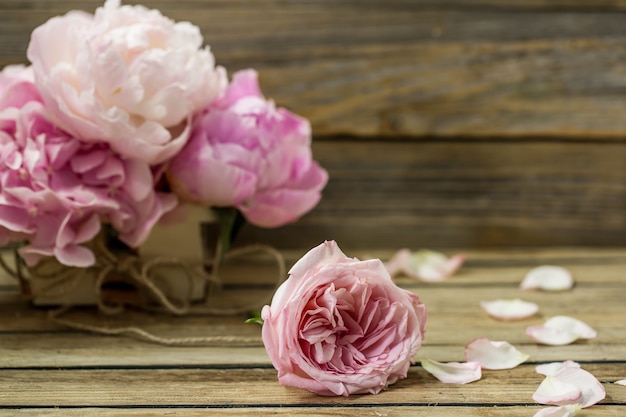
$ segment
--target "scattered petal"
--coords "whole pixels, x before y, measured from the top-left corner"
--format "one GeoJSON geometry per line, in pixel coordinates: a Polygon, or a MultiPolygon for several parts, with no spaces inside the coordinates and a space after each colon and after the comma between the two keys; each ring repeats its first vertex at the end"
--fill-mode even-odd
{"type": "Polygon", "coordinates": [[[465,348],[465,359],[469,362],[479,362],[482,368],[493,370],[510,369],[519,365],[528,359],[529,355],[522,353],[509,343],[505,341],[492,341],[486,338],[481,338],[471,341],[465,348]]]}
{"type": "Polygon", "coordinates": [[[561,291],[570,289],[573,287],[574,281],[570,272],[566,269],[560,266],[544,265],[535,268],[529,271],[520,285],[520,288],[524,290],[538,289],[548,291],[561,291]]]}
{"type": "Polygon", "coordinates": [[[597,337],[597,332],[587,324],[577,319],[567,316],[560,315],[562,316],[555,316],[546,321],[544,325],[548,327],[572,332],[578,334],[580,338],[587,339],[592,339],[597,337]]]}
{"type": "Polygon", "coordinates": [[[386,265],[389,272],[392,276],[399,273],[403,273],[412,278],[428,282],[437,282],[445,280],[455,273],[458,268],[462,265],[465,259],[465,255],[461,254],[454,255],[450,259],[441,253],[425,249],[412,252],[407,249],[402,249],[396,253],[386,265]]]}
{"type": "Polygon", "coordinates": [[[615,381],[614,383],[619,385],[626,386],[626,379],[622,379],[622,380],[615,381]]]}
{"type": "Polygon", "coordinates": [[[465,362],[467,363],[454,362],[444,363],[427,359],[420,361],[423,368],[442,382],[454,384],[464,384],[479,380],[481,377],[481,365],[477,362],[465,362]]]}
{"type": "Polygon", "coordinates": [[[582,393],[578,387],[572,383],[566,382],[553,376],[547,376],[542,382],[532,397],[536,401],[541,404],[553,404],[562,405],[575,403],[582,397],[582,393]]]}
{"type": "Polygon", "coordinates": [[[524,301],[520,299],[497,299],[499,300],[487,301],[482,301],[480,304],[483,309],[492,317],[502,320],[517,320],[529,317],[535,314],[540,309],[536,303],[524,301]]]}
{"type": "Polygon", "coordinates": [[[566,316],[555,316],[545,322],[544,325],[535,326],[531,326],[526,329],[526,334],[538,342],[547,345],[566,345],[572,343],[580,338],[585,339],[591,339],[597,337],[597,332],[587,324],[579,320],[566,316]]]}
{"type": "Polygon", "coordinates": [[[538,366],[536,371],[548,374],[533,396],[536,401],[543,404],[553,404],[557,405],[578,404],[580,407],[585,408],[595,404],[605,398],[606,394],[603,386],[591,373],[581,368],[578,363],[571,361],[566,361],[560,364],[554,363],[538,366]]]}
{"type": "Polygon", "coordinates": [[[571,332],[554,329],[541,325],[539,326],[529,326],[526,330],[526,334],[537,342],[542,344],[556,346],[567,345],[572,343],[579,338],[577,334],[571,332]]]}
{"type": "Polygon", "coordinates": [[[565,406],[551,407],[545,408],[537,412],[533,417],[572,417],[579,412],[581,408],[579,404],[570,404],[565,406]]]}
{"type": "Polygon", "coordinates": [[[570,360],[562,362],[555,362],[544,364],[538,365],[536,368],[536,372],[545,376],[552,376],[565,367],[569,366],[573,367],[580,368],[580,364],[570,360]]]}

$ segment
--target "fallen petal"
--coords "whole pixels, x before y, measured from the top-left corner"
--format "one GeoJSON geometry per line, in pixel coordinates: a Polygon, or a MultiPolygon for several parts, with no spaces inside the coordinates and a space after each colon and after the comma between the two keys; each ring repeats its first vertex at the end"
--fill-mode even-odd
{"type": "Polygon", "coordinates": [[[465,358],[467,362],[479,362],[482,368],[493,370],[509,369],[514,368],[528,359],[529,355],[522,353],[509,343],[505,341],[492,341],[486,338],[481,338],[471,341],[465,348],[465,358]]]}
{"type": "Polygon", "coordinates": [[[429,250],[419,250],[407,256],[406,252],[401,251],[396,254],[390,263],[392,268],[403,262],[400,268],[403,273],[412,278],[428,282],[437,282],[445,280],[455,273],[465,260],[465,255],[458,254],[450,258],[441,253],[429,250]]]}
{"type": "Polygon", "coordinates": [[[582,392],[577,386],[572,383],[566,382],[554,376],[547,376],[542,382],[532,397],[536,401],[541,404],[549,404],[564,405],[576,403],[582,396],[582,392]]]}
{"type": "Polygon", "coordinates": [[[454,362],[444,363],[427,359],[420,361],[423,368],[442,382],[453,384],[464,384],[479,380],[481,377],[481,365],[477,362],[468,362],[464,363],[454,362]]]}
{"type": "Polygon", "coordinates": [[[524,290],[538,289],[548,291],[559,291],[571,289],[573,287],[574,281],[570,272],[566,269],[559,266],[545,265],[534,268],[528,272],[519,287],[524,290]]]}
{"type": "Polygon", "coordinates": [[[573,417],[581,408],[579,404],[570,404],[565,406],[551,407],[545,408],[537,412],[533,417],[573,417]]]}
{"type": "Polygon", "coordinates": [[[572,332],[555,329],[541,325],[537,326],[531,326],[527,327],[526,332],[527,335],[537,342],[542,344],[556,346],[567,345],[572,343],[578,339],[578,335],[572,332]]]}
{"type": "Polygon", "coordinates": [[[526,334],[537,342],[548,345],[566,345],[572,343],[580,338],[587,339],[591,339],[597,337],[597,332],[587,324],[579,320],[566,316],[555,316],[546,321],[543,325],[535,326],[531,326],[526,329],[526,334]]]}
{"type": "Polygon", "coordinates": [[[603,386],[592,374],[581,368],[579,364],[573,361],[564,361],[545,364],[536,367],[536,372],[547,375],[546,378],[542,383],[533,397],[537,401],[543,404],[555,404],[559,405],[576,404],[583,408],[589,407],[605,398],[606,394],[603,386]],[[580,396],[577,400],[572,400],[567,393],[573,393],[572,385],[580,392],[580,396]]]}
{"type": "Polygon", "coordinates": [[[503,299],[488,301],[482,301],[480,304],[483,309],[492,317],[502,320],[517,320],[526,318],[535,314],[540,309],[536,303],[524,301],[520,299],[513,299],[509,300],[503,299]]]}
{"type": "Polygon", "coordinates": [[[572,367],[580,368],[580,364],[571,360],[567,360],[563,362],[555,362],[544,364],[538,365],[536,368],[536,372],[543,375],[548,376],[552,376],[565,367],[569,366],[572,367]]]}
{"type": "Polygon", "coordinates": [[[393,255],[389,261],[384,264],[385,267],[389,273],[392,277],[403,271],[404,267],[408,261],[411,256],[411,251],[405,248],[398,251],[393,255]]]}
{"type": "Polygon", "coordinates": [[[552,377],[575,384],[582,394],[580,399],[576,402],[583,408],[585,408],[595,404],[605,398],[606,395],[605,390],[601,383],[589,372],[581,368],[573,366],[565,366],[552,377]]]}
{"type": "Polygon", "coordinates": [[[565,316],[554,316],[545,322],[544,326],[556,329],[568,331],[575,333],[581,338],[586,339],[591,339],[597,337],[597,332],[587,324],[577,319],[571,317],[565,316]]]}
{"type": "Polygon", "coordinates": [[[622,379],[622,380],[615,381],[614,383],[620,385],[626,386],[626,379],[622,379]]]}

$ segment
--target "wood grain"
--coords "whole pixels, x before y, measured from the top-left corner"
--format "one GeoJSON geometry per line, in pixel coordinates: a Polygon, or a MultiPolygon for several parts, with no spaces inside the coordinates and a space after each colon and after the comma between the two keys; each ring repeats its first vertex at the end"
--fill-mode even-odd
{"type": "MultiPolygon", "coordinates": [[[[439,417],[457,416],[462,415],[468,417],[528,417],[540,410],[542,406],[464,407],[454,407],[431,405],[417,407],[399,406],[375,405],[360,407],[356,410],[352,407],[303,407],[291,406],[269,407],[256,407],[217,409],[188,409],[150,407],[144,410],[130,409],[82,408],[77,410],[64,408],[58,409],[50,409],[32,408],[21,410],[0,410],[0,416],[30,416],[35,415],[39,417],[69,417],[91,415],[105,417],[140,417],[173,416],[198,417],[203,416],[279,416],[352,417],[356,415],[364,416],[389,417],[422,417],[426,416],[439,417]]],[[[624,415],[626,411],[626,406],[600,406],[593,407],[593,417],[612,417],[624,415]]]]}
{"type": "MultiPolygon", "coordinates": [[[[190,405],[218,407],[241,406],[258,406],[260,401],[266,405],[312,405],[325,406],[340,405],[346,401],[342,398],[322,397],[305,391],[279,386],[276,381],[276,371],[272,369],[252,369],[213,370],[209,369],[159,370],[77,370],[67,371],[45,370],[5,370],[0,375],[0,406],[13,405],[34,407],[49,406],[79,406],[83,407],[140,405],[147,406],[174,405],[181,406],[190,405]]],[[[544,377],[536,373],[532,365],[522,365],[512,370],[496,371],[483,371],[483,379],[461,387],[443,384],[418,366],[412,367],[407,378],[396,383],[393,388],[375,396],[356,396],[349,399],[350,406],[383,404],[425,406],[430,404],[447,405],[495,405],[499,404],[518,405],[533,405],[532,395],[544,377]]],[[[608,364],[590,364],[582,366],[602,382],[607,392],[607,403],[626,403],[626,389],[612,383],[626,373],[626,363],[608,364]]]]}
{"type": "MultiPolygon", "coordinates": [[[[523,137],[532,136],[625,138],[626,126],[623,116],[626,107],[620,95],[626,90],[625,37],[622,15],[610,11],[623,9],[623,2],[599,2],[594,6],[578,1],[543,2],[455,1],[358,2],[353,1],[293,2],[267,0],[246,8],[243,2],[165,1],[145,1],[146,6],[159,8],[175,20],[190,20],[200,27],[220,63],[232,71],[253,66],[259,69],[264,90],[278,102],[310,118],[316,134],[443,136],[494,136],[523,137]]],[[[50,17],[75,8],[93,11],[100,1],[71,1],[57,2],[4,0],[0,21],[0,65],[24,62],[30,31],[50,17]]]]}
{"type": "MultiPolygon", "coordinates": [[[[531,396],[543,378],[534,371],[535,364],[568,359],[578,361],[601,381],[607,392],[607,398],[589,411],[598,416],[619,415],[626,410],[626,389],[612,383],[626,376],[626,333],[623,315],[624,275],[626,260],[623,250],[578,249],[569,249],[472,252],[466,267],[447,282],[431,285],[399,279],[402,286],[419,294],[427,306],[429,314],[426,339],[416,358],[418,363],[410,368],[408,377],[379,395],[344,398],[319,397],[304,391],[280,386],[263,346],[196,347],[172,348],[125,338],[106,337],[69,331],[48,321],[44,310],[30,308],[5,286],[0,301],[0,415],[80,416],[225,415],[370,415],[489,416],[526,416],[539,410],[531,396]],[[444,361],[462,361],[464,345],[476,336],[508,341],[531,357],[528,362],[510,371],[483,371],[483,378],[475,383],[459,386],[440,383],[419,366],[419,360],[426,358],[444,361]],[[598,338],[560,347],[539,346],[525,336],[524,328],[555,314],[571,315],[592,325],[598,332],[598,338]],[[576,285],[572,291],[554,293],[520,291],[518,285],[525,270],[548,261],[575,269],[576,285]],[[478,306],[480,300],[519,297],[537,302],[541,313],[528,319],[515,322],[502,322],[489,318],[478,306]]],[[[218,334],[260,336],[260,327],[243,323],[243,318],[172,317],[128,311],[124,317],[103,317],[88,309],[78,309],[69,315],[75,319],[107,325],[137,325],[162,335],[181,336],[218,334]]],[[[246,291],[251,298],[261,289],[251,286],[246,291]]]]}
{"type": "MultiPolygon", "coordinates": [[[[261,0],[249,8],[243,1],[145,1],[176,20],[190,20],[200,26],[218,61],[232,71],[249,67],[258,68],[266,95],[311,120],[315,137],[315,156],[331,175],[320,206],[294,226],[270,231],[247,231],[249,240],[266,240],[282,247],[308,248],[330,238],[344,246],[394,248],[402,246],[459,247],[626,245],[626,118],[626,100],[626,35],[623,30],[622,1],[585,2],[581,0],[509,2],[495,0],[403,1],[386,2],[261,0]]],[[[92,11],[102,2],[83,0],[53,2],[4,0],[0,6],[0,66],[26,61],[25,53],[31,30],[51,17],[76,8],[92,11]]]]}
{"type": "Polygon", "coordinates": [[[382,140],[358,141],[344,138],[314,142],[315,157],[329,170],[330,180],[318,207],[295,224],[272,230],[248,228],[241,238],[267,242],[282,248],[312,247],[325,240],[336,240],[340,246],[349,248],[452,247],[457,248],[523,246],[626,245],[626,143],[597,143],[593,141],[573,143],[557,141],[508,141],[490,140],[469,143],[463,140],[386,141],[382,140]]]}

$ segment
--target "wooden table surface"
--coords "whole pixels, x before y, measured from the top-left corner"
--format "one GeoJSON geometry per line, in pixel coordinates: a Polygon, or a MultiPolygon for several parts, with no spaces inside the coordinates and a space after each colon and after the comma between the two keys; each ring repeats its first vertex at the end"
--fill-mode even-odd
{"type": "MultiPolygon", "coordinates": [[[[626,388],[613,382],[626,378],[626,320],[624,312],[626,289],[626,249],[538,249],[519,251],[469,251],[467,264],[451,280],[437,284],[427,284],[398,279],[400,285],[418,293],[427,306],[429,315],[426,340],[407,377],[378,395],[359,395],[346,398],[320,397],[302,390],[280,386],[260,340],[260,326],[244,323],[244,317],[173,317],[129,311],[122,317],[104,317],[87,308],[70,313],[69,318],[108,326],[135,325],[161,336],[172,337],[226,335],[259,338],[252,345],[169,347],[125,337],[105,336],[72,331],[51,322],[43,309],[31,307],[21,299],[10,285],[3,285],[0,312],[0,416],[133,416],[310,415],[433,416],[531,416],[542,407],[534,403],[532,395],[544,377],[534,372],[536,364],[551,361],[575,360],[599,379],[606,389],[606,400],[578,414],[582,416],[626,416],[626,388]],[[528,362],[512,370],[484,371],[480,381],[460,386],[441,383],[422,369],[418,361],[424,357],[441,361],[462,361],[464,344],[477,337],[508,341],[531,357],[528,362]],[[570,315],[586,322],[599,332],[596,339],[561,347],[538,346],[525,335],[525,328],[558,314],[570,315]],[[542,264],[554,264],[567,267],[575,275],[576,285],[571,291],[555,293],[522,291],[517,287],[529,268],[542,264]],[[534,317],[514,322],[502,322],[489,318],[479,305],[480,300],[518,297],[538,303],[541,311],[534,317]]],[[[255,297],[272,290],[262,285],[236,285],[230,290],[255,297]]]]}

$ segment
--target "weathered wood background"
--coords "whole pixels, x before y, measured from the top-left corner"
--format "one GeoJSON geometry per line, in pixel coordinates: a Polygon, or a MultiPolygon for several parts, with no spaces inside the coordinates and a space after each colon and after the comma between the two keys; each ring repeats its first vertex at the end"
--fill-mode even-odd
{"type": "MultiPolygon", "coordinates": [[[[296,224],[269,233],[248,228],[247,239],[271,240],[281,247],[309,247],[324,239],[335,239],[345,247],[471,247],[570,245],[625,246],[626,240],[626,1],[620,0],[394,0],[321,0],[317,1],[277,0],[146,0],[142,2],[177,20],[189,20],[200,26],[219,63],[231,71],[249,67],[258,68],[265,94],[311,120],[315,134],[314,151],[317,159],[329,170],[331,180],[318,207],[296,224]]],[[[0,65],[26,62],[25,53],[31,30],[52,16],[74,9],[94,10],[102,2],[90,0],[0,0],[0,65]]]]}

